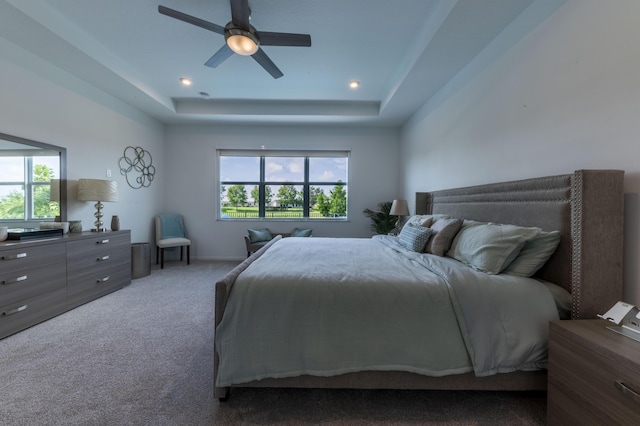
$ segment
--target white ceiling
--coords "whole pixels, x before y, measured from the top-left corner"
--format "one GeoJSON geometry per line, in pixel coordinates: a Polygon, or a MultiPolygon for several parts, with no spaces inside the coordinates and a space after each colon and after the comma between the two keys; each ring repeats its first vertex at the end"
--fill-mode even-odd
{"type": "Polygon", "coordinates": [[[401,124],[471,60],[534,0],[248,0],[252,11],[251,23],[259,31],[306,33],[311,35],[312,47],[289,47],[263,46],[264,50],[285,75],[275,80],[251,58],[234,55],[214,70],[203,65],[224,43],[224,36],[157,13],[159,4],[223,26],[231,19],[229,0],[0,0],[0,37],[65,70],[165,123],[210,122],[364,123],[396,126],[401,124]],[[194,83],[190,88],[179,84],[180,77],[190,77],[194,83]],[[350,80],[358,80],[362,85],[356,90],[347,87],[350,80]],[[203,99],[198,92],[207,92],[210,99],[203,99]]]}

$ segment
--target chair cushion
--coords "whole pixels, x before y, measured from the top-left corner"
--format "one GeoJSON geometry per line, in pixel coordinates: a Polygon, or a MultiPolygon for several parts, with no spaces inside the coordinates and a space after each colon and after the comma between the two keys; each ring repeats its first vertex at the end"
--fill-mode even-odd
{"type": "Polygon", "coordinates": [[[185,238],[165,238],[167,239],[162,239],[157,241],[156,245],[161,248],[173,247],[178,246],[187,246],[191,245],[191,241],[189,239],[185,238]]]}
{"type": "Polygon", "coordinates": [[[159,215],[161,224],[161,239],[166,239],[178,237],[185,237],[187,236],[186,232],[181,215],[173,214],[163,214],[159,215]]]}

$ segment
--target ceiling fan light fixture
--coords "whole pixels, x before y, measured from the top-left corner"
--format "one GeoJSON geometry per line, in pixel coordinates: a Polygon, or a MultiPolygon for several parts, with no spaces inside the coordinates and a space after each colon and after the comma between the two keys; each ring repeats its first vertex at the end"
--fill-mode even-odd
{"type": "Polygon", "coordinates": [[[255,54],[258,50],[259,42],[256,36],[250,32],[235,28],[230,28],[225,31],[226,43],[231,50],[239,55],[248,56],[255,54]]]}

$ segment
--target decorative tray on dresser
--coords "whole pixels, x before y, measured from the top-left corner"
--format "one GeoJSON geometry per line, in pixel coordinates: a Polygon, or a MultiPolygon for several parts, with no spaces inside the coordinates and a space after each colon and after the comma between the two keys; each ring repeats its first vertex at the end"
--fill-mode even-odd
{"type": "Polygon", "coordinates": [[[611,323],[604,320],[578,320],[554,321],[550,323],[548,381],[547,424],[552,425],[586,424],[593,425],[640,425],[640,342],[634,340],[606,328],[611,323]]]}
{"type": "Polygon", "coordinates": [[[97,233],[87,232],[65,235],[60,237],[0,242],[0,338],[3,338],[85,303],[121,288],[131,282],[130,230],[97,233]]]}

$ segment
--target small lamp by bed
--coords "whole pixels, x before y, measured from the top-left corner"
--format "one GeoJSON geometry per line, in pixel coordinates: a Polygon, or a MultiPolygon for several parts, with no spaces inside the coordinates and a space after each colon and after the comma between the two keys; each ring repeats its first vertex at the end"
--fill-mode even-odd
{"type": "Polygon", "coordinates": [[[394,229],[393,233],[397,235],[400,231],[405,221],[405,217],[409,216],[409,212],[407,200],[403,199],[394,199],[389,213],[391,215],[398,216],[398,220],[397,220],[395,229],[394,229]]]}

